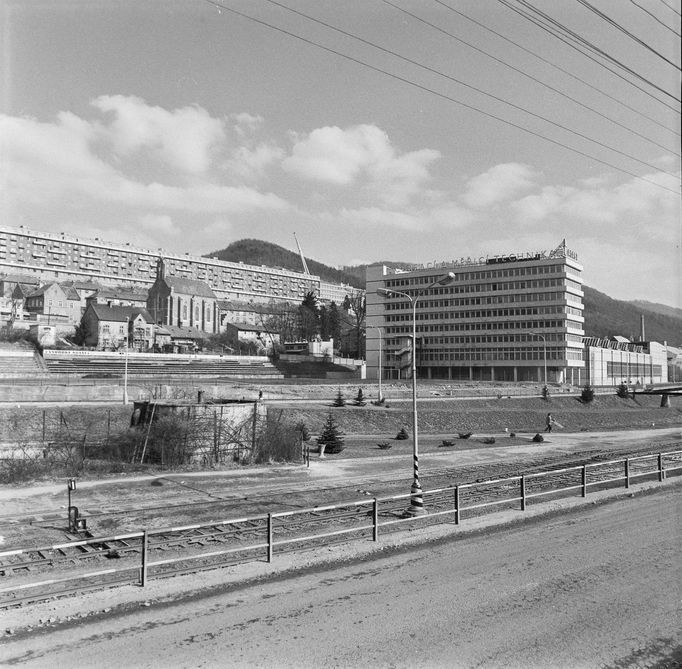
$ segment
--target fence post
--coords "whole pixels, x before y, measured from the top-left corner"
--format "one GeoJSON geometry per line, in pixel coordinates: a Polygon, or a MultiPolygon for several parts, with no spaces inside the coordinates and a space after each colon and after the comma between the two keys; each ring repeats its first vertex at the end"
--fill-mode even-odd
{"type": "Polygon", "coordinates": [[[267,561],[269,564],[272,560],[273,554],[273,536],[272,513],[269,511],[267,521],[267,561]]]}
{"type": "Polygon", "coordinates": [[[142,543],[141,558],[142,562],[141,566],[140,583],[141,587],[145,587],[147,579],[147,571],[148,549],[148,531],[146,528],[143,532],[142,543]]]}
{"type": "Polygon", "coordinates": [[[455,524],[458,525],[460,524],[460,493],[459,486],[456,485],[454,489],[455,497],[454,496],[455,516],[455,524]]]}
{"type": "Polygon", "coordinates": [[[658,459],[658,478],[659,482],[662,482],[665,478],[665,472],[663,466],[663,454],[659,452],[658,459]]]}
{"type": "Polygon", "coordinates": [[[625,487],[628,488],[630,487],[630,465],[629,458],[625,458],[625,487]]]}
{"type": "Polygon", "coordinates": [[[378,501],[376,497],[373,500],[373,541],[378,541],[378,501]]]}
{"type": "Polygon", "coordinates": [[[587,495],[587,470],[585,465],[583,465],[582,468],[582,497],[586,497],[587,495]]]}
{"type": "Polygon", "coordinates": [[[520,479],[521,495],[521,510],[524,511],[526,510],[526,488],[525,475],[521,475],[520,479]]]}

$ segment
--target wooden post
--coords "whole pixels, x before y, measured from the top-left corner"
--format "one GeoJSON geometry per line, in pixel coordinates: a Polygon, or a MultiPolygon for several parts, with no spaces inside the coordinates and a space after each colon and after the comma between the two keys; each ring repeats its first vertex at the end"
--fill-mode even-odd
{"type": "Polygon", "coordinates": [[[378,502],[376,496],[373,500],[373,541],[378,541],[378,502]]]}
{"type": "Polygon", "coordinates": [[[46,411],[47,410],[43,409],[42,414],[42,440],[43,444],[45,442],[46,432],[46,411]]]}
{"type": "Polygon", "coordinates": [[[625,458],[625,487],[628,488],[630,487],[630,463],[629,458],[625,458]]]}
{"type": "Polygon", "coordinates": [[[582,470],[582,497],[586,497],[587,495],[587,470],[585,465],[583,465],[582,470]]]}
{"type": "Polygon", "coordinates": [[[147,579],[147,572],[148,550],[148,531],[146,528],[143,533],[142,542],[141,558],[142,562],[141,566],[140,585],[143,587],[145,587],[147,579]]]}
{"type": "Polygon", "coordinates": [[[455,524],[459,526],[461,518],[460,515],[460,493],[459,486],[455,486],[454,491],[455,496],[454,497],[455,519],[455,524]]]}
{"type": "Polygon", "coordinates": [[[521,510],[524,511],[526,510],[526,490],[525,475],[520,476],[521,499],[521,510]]]}
{"type": "Polygon", "coordinates": [[[663,454],[659,452],[658,459],[658,478],[659,482],[662,482],[665,478],[665,472],[663,466],[663,454]]]}
{"type": "Polygon", "coordinates": [[[272,513],[268,513],[267,526],[267,561],[269,564],[272,560],[273,554],[273,534],[272,513]]]}

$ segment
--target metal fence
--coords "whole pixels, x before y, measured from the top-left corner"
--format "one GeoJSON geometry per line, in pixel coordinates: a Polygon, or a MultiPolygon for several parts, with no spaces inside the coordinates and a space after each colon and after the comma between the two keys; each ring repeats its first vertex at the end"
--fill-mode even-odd
{"type": "Polygon", "coordinates": [[[159,578],[257,560],[273,561],[275,554],[360,538],[378,541],[381,534],[406,525],[411,527],[451,522],[457,525],[465,519],[504,508],[525,511],[530,503],[576,495],[586,497],[591,490],[630,486],[633,482],[647,480],[662,482],[668,477],[682,475],[682,451],[671,451],[463,484],[423,491],[424,501],[430,512],[422,516],[406,516],[402,513],[412,497],[410,493],[385,497],[376,497],[302,509],[174,527],[148,529],[122,534],[71,541],[49,546],[24,548],[0,552],[0,578],[13,580],[12,586],[0,587],[0,607],[120,584],[146,585],[150,578],[159,578]],[[121,566],[89,571],[87,562],[94,558],[123,559],[121,566]],[[54,577],[35,580],[30,570],[42,567],[59,571],[54,577]],[[59,565],[67,564],[68,575],[59,565]]]}

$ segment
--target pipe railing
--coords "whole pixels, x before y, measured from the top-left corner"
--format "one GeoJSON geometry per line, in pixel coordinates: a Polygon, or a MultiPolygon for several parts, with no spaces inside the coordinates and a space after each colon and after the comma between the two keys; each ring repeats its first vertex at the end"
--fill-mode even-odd
{"type": "MultiPolygon", "coordinates": [[[[380,507],[411,498],[411,493],[365,499],[218,521],[138,531],[38,547],[29,547],[0,551],[0,559],[37,552],[42,553],[69,548],[101,545],[115,541],[140,540],[140,566],[128,564],[124,566],[83,572],[0,588],[0,595],[11,594],[15,596],[0,600],[0,607],[12,606],[25,600],[34,600],[64,594],[89,587],[82,581],[109,575],[133,572],[131,576],[114,580],[115,584],[136,584],[144,586],[154,574],[149,572],[155,567],[185,564],[217,557],[265,551],[267,562],[272,562],[276,548],[315,542],[325,539],[371,531],[372,541],[378,541],[380,529],[405,523],[415,524],[435,518],[454,515],[456,524],[460,524],[463,512],[519,503],[521,510],[526,510],[529,501],[550,495],[578,490],[585,498],[590,488],[612,484],[618,482],[629,488],[634,479],[655,476],[660,483],[670,474],[682,472],[682,450],[626,458],[469,483],[422,491],[425,502],[436,497],[449,497],[452,501],[452,508],[434,510],[423,516],[396,517],[395,505],[384,512],[394,517],[380,518],[380,507]],[[263,524],[264,540],[254,543],[156,560],[149,558],[155,547],[154,537],[245,523],[259,523],[263,524]],[[366,506],[370,522],[289,537],[277,536],[277,530],[287,527],[276,521],[342,510],[359,509],[366,506]],[[517,488],[518,492],[502,498],[468,504],[462,504],[461,493],[471,490],[479,492],[489,486],[517,488]],[[580,477],[580,482],[564,485],[553,481],[551,489],[529,492],[527,488],[529,481],[574,473],[580,477]],[[589,480],[589,471],[613,466],[623,467],[622,474],[589,480]],[[655,468],[635,471],[631,464],[656,459],[655,468]],[[56,592],[47,591],[48,587],[78,581],[78,586],[56,592]],[[45,590],[32,596],[16,597],[16,593],[41,588],[45,590]]],[[[319,519],[314,517],[305,522],[327,524],[335,518],[323,515],[319,519]]],[[[179,573],[180,569],[167,573],[158,573],[157,577],[179,573]]],[[[155,545],[167,543],[163,539],[155,545]]],[[[4,567],[12,568],[10,562],[4,567]]],[[[193,570],[186,567],[181,571],[193,570]]]]}

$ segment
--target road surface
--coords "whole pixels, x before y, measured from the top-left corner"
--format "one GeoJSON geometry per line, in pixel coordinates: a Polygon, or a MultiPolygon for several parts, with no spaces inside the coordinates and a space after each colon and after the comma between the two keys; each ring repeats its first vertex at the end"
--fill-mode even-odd
{"type": "Polygon", "coordinates": [[[518,667],[529,668],[626,667],[675,666],[670,658],[682,659],[682,487],[676,486],[647,496],[625,499],[483,535],[471,535],[324,571],[311,570],[301,575],[185,600],[134,608],[123,614],[4,639],[0,650],[3,666],[44,667],[518,667]]]}

